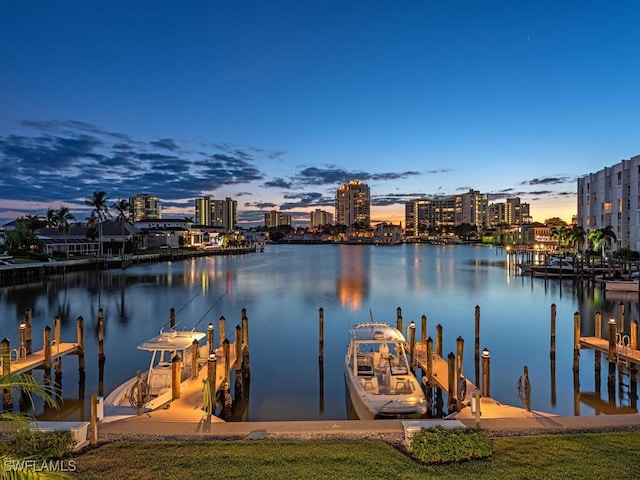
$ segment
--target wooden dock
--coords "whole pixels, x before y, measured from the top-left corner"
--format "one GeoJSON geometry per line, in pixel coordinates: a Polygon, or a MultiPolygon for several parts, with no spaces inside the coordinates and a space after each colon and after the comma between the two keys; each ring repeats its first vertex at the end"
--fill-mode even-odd
{"type": "MultiPolygon", "coordinates": [[[[16,374],[25,373],[32,370],[45,368],[48,360],[47,360],[44,349],[30,354],[24,358],[11,361],[10,366],[11,373],[16,374]]],[[[79,343],[62,343],[60,344],[51,346],[51,352],[50,361],[54,362],[58,359],[66,355],[77,355],[79,352],[79,343]]]]}
{"type": "MultiPolygon", "coordinates": [[[[481,418],[509,418],[536,417],[550,417],[555,415],[545,413],[529,411],[523,408],[501,404],[500,402],[488,396],[480,396],[480,414],[481,418]]],[[[431,386],[442,389],[445,393],[450,391],[449,378],[449,363],[436,353],[432,353],[432,360],[431,365],[432,373],[430,381],[431,386]]],[[[446,418],[465,419],[473,419],[476,411],[472,411],[471,405],[473,401],[474,392],[481,392],[480,388],[472,383],[469,379],[464,377],[465,387],[463,387],[464,394],[464,398],[460,399],[461,409],[456,412],[451,414],[446,418]]],[[[423,372],[427,372],[427,350],[425,345],[417,342],[415,352],[415,361],[417,365],[423,372]]],[[[460,390],[457,385],[450,390],[457,394],[460,390]]]]}
{"type": "MultiPolygon", "coordinates": [[[[618,363],[632,364],[640,365],[640,350],[632,348],[631,344],[626,344],[620,341],[613,344],[613,351],[616,357],[615,361],[618,363]]],[[[611,348],[611,344],[609,340],[596,337],[580,337],[579,344],[581,349],[592,349],[604,353],[609,354],[611,348]]]]}

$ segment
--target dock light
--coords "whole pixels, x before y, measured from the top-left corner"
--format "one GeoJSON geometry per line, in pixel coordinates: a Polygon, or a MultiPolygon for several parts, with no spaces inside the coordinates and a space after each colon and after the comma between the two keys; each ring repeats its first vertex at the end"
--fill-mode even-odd
{"type": "Polygon", "coordinates": [[[209,323],[208,326],[208,330],[212,330],[214,329],[214,325],[211,323],[209,323]]]}
{"type": "Polygon", "coordinates": [[[612,318],[610,318],[608,322],[609,325],[615,325],[617,323],[616,319],[612,318]]]}
{"type": "Polygon", "coordinates": [[[484,348],[482,352],[482,357],[485,358],[489,358],[490,356],[489,350],[486,348],[484,348]]]}
{"type": "Polygon", "coordinates": [[[18,355],[20,359],[25,359],[26,357],[26,330],[27,326],[26,323],[20,323],[19,326],[19,348],[18,355]]]}
{"type": "Polygon", "coordinates": [[[216,354],[214,353],[210,353],[208,359],[210,361],[216,361],[216,354]]]}

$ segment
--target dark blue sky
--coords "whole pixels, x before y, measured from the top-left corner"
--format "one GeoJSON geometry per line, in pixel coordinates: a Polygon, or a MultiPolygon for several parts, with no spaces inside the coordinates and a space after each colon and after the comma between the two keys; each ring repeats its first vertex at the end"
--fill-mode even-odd
{"type": "Polygon", "coordinates": [[[95,190],[105,190],[112,200],[147,191],[160,196],[166,215],[193,215],[193,199],[203,194],[238,199],[241,221],[261,221],[265,210],[278,209],[307,220],[311,208],[332,209],[335,189],[353,177],[370,184],[374,219],[402,221],[404,200],[422,195],[451,194],[474,188],[498,200],[517,195],[531,204],[534,221],[558,215],[568,220],[575,211],[576,178],[640,153],[638,124],[640,63],[640,6],[637,2],[391,1],[150,2],[0,1],[0,222],[65,204],[82,220],[88,215],[83,202],[95,190]]]}

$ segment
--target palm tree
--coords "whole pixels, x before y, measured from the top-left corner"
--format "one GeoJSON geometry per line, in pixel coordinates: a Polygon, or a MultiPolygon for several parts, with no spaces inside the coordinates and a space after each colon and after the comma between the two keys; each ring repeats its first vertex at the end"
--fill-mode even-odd
{"type": "MultiPolygon", "coordinates": [[[[25,395],[33,408],[35,396],[40,397],[48,405],[52,407],[57,407],[57,393],[51,394],[47,388],[39,383],[31,374],[9,374],[7,375],[0,375],[0,391],[8,390],[17,395],[20,392],[25,395]]],[[[2,467],[0,470],[0,478],[32,479],[35,478],[68,478],[67,474],[63,472],[36,471],[25,466],[25,462],[4,453],[0,455],[2,462],[2,467]]],[[[17,413],[2,411],[0,414],[0,422],[6,422],[14,424],[16,428],[26,427],[32,419],[31,416],[21,413],[17,413]]]]}
{"type": "Polygon", "coordinates": [[[586,232],[582,226],[574,225],[568,232],[567,238],[567,242],[569,246],[576,249],[576,253],[579,253],[586,240],[586,232]]]}
{"type": "Polygon", "coordinates": [[[108,199],[106,192],[102,191],[95,191],[90,199],[85,200],[85,204],[93,208],[91,213],[97,218],[98,224],[99,249],[98,254],[102,256],[102,223],[106,218],[111,216],[106,203],[108,199]]]}
{"type": "Polygon", "coordinates": [[[56,210],[54,209],[49,208],[47,211],[46,215],[46,219],[47,227],[54,227],[55,225],[55,220],[56,210]]]}
{"type": "Polygon", "coordinates": [[[551,230],[551,235],[553,238],[557,238],[558,242],[558,251],[561,255],[562,251],[562,246],[565,241],[567,237],[568,232],[565,226],[563,226],[559,228],[553,227],[551,230]]]}
{"type": "Polygon", "coordinates": [[[124,226],[125,222],[129,224],[130,218],[130,202],[126,199],[120,199],[115,202],[111,207],[115,209],[118,213],[118,214],[115,220],[121,224],[122,246],[122,250],[121,255],[124,255],[125,249],[125,245],[124,226]]]}
{"type": "Polygon", "coordinates": [[[59,209],[54,211],[53,219],[56,226],[59,232],[63,233],[64,238],[65,246],[66,257],[69,258],[69,254],[67,242],[67,234],[69,230],[69,220],[75,220],[74,215],[70,211],[68,207],[62,205],[59,209]]]}
{"type": "Polygon", "coordinates": [[[611,225],[592,231],[589,235],[589,240],[591,240],[593,244],[595,250],[601,249],[601,255],[604,259],[606,249],[610,248],[611,244],[617,240],[616,235],[611,225]]]}

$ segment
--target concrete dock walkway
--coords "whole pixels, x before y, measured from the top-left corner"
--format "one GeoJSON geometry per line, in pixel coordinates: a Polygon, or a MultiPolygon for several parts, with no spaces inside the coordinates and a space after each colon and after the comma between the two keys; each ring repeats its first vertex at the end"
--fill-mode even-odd
{"type": "MultiPolygon", "coordinates": [[[[133,436],[137,438],[165,438],[186,436],[191,437],[195,436],[227,438],[259,438],[302,435],[323,437],[327,435],[362,435],[376,433],[404,433],[403,420],[356,420],[312,421],[230,422],[208,422],[205,417],[199,422],[172,421],[168,415],[166,419],[151,420],[151,416],[142,416],[98,426],[99,438],[108,438],[114,435],[133,436]]],[[[626,414],[619,415],[579,416],[575,417],[524,415],[519,418],[494,418],[481,420],[480,425],[481,429],[493,432],[538,434],[543,433],[568,433],[580,431],[590,431],[640,429],[640,414],[626,414]]],[[[467,427],[475,427],[475,421],[471,419],[456,419],[467,427]]],[[[433,423],[447,420],[433,419],[433,423]]],[[[430,420],[425,420],[425,425],[429,424],[430,420]]]]}

